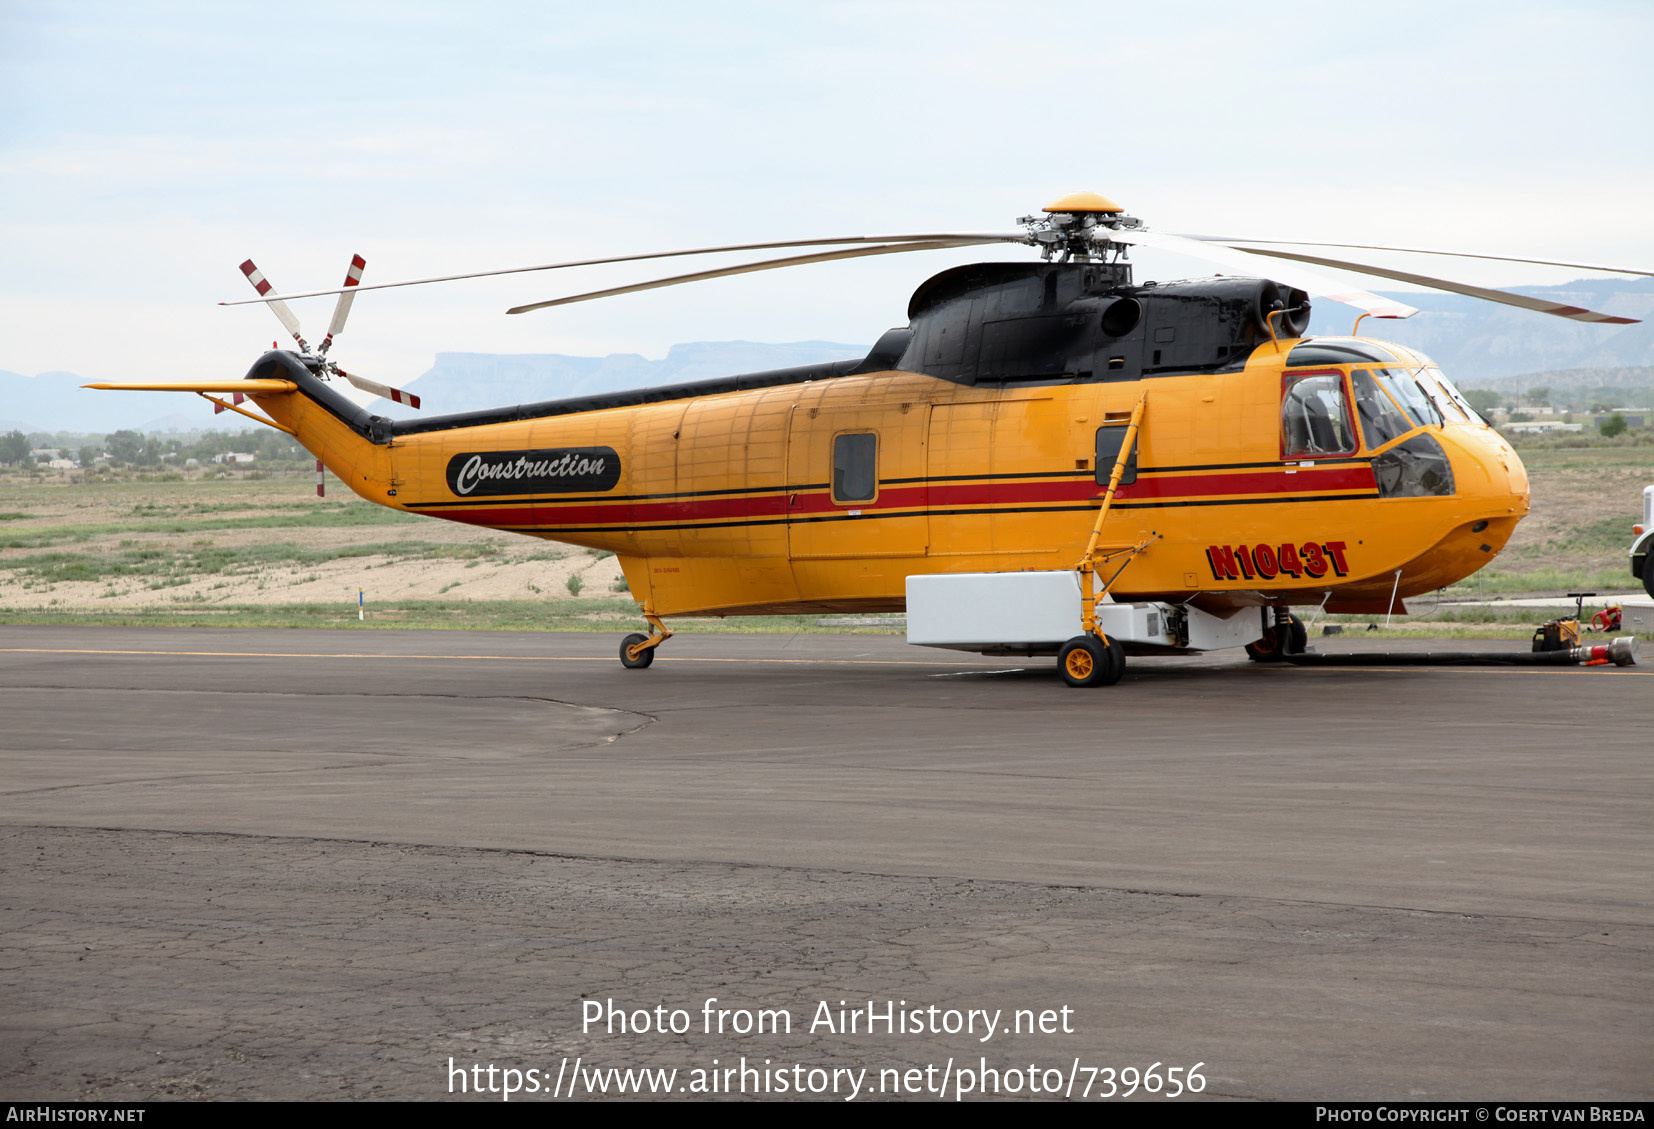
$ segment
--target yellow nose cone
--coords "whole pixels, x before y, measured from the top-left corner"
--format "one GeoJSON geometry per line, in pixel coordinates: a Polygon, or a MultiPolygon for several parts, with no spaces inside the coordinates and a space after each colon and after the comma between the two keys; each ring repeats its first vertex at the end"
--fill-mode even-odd
{"type": "Polygon", "coordinates": [[[1124,209],[1108,198],[1094,192],[1076,192],[1064,196],[1045,206],[1044,211],[1048,213],[1123,213],[1124,209]]]}

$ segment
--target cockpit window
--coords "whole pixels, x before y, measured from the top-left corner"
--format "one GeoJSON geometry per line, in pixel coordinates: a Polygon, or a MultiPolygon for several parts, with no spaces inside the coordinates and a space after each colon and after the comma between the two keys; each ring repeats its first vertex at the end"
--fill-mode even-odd
{"type": "Polygon", "coordinates": [[[1282,413],[1282,458],[1290,459],[1354,453],[1356,446],[1341,374],[1334,372],[1287,376],[1282,413]]]}
{"type": "Polygon", "coordinates": [[[1430,376],[1431,370],[1425,369],[1411,372],[1412,376],[1430,399],[1446,423],[1470,422],[1471,417],[1467,416],[1457,403],[1439,383],[1430,376]]]}
{"type": "Polygon", "coordinates": [[[1350,373],[1360,427],[1368,448],[1375,449],[1413,430],[1414,425],[1379,386],[1371,371],[1357,368],[1350,373]]]}
{"type": "Polygon", "coordinates": [[[1471,423],[1486,425],[1487,421],[1468,401],[1463,395],[1438,367],[1429,364],[1421,373],[1421,382],[1435,385],[1456,405],[1462,415],[1471,423]]]}
{"type": "Polygon", "coordinates": [[[1417,424],[1440,426],[1443,422],[1442,413],[1409,372],[1398,368],[1377,368],[1373,373],[1417,424]]]}

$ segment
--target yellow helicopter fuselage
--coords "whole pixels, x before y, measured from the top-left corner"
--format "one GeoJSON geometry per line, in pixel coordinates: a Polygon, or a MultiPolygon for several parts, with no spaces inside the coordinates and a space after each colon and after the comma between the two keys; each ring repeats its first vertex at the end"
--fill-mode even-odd
{"type": "MultiPolygon", "coordinates": [[[[1112,381],[968,386],[912,372],[889,371],[416,432],[373,443],[305,394],[253,392],[250,397],[360,496],[391,508],[615,552],[635,598],[656,615],[901,610],[906,578],[918,574],[1071,569],[1085,553],[1113,462],[1100,438],[1146,400],[1133,475],[1120,488],[1101,531],[1104,548],[1143,545],[1112,581],[1114,599],[1192,603],[1205,608],[1324,604],[1330,611],[1377,612],[1471,575],[1501,550],[1530,504],[1525,469],[1507,442],[1471,413],[1424,424],[1376,442],[1350,407],[1340,449],[1298,450],[1283,417],[1285,390],[1308,373],[1353,404],[1361,365],[1291,364],[1294,341],[1265,341],[1235,370],[1112,381]],[[1386,492],[1381,480],[1392,452],[1424,435],[1451,467],[1447,492],[1386,492]]],[[[1430,363],[1396,345],[1382,346],[1400,365],[1422,369],[1430,363]]]]}

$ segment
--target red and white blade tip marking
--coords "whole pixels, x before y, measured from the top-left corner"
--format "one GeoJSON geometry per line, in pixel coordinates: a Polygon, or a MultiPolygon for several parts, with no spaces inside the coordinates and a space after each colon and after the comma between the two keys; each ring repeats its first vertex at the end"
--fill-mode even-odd
{"type": "Polygon", "coordinates": [[[253,261],[249,259],[240,265],[240,269],[261,296],[265,295],[273,288],[262,273],[256,266],[253,261]]]}

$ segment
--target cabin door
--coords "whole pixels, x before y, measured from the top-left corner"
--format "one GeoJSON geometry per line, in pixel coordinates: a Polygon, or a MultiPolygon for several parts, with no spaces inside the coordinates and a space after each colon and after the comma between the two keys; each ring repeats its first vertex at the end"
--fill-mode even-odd
{"type": "Polygon", "coordinates": [[[794,407],[789,421],[787,459],[788,556],[794,560],[921,557],[926,555],[928,536],[925,460],[927,404],[896,404],[879,407],[794,407]]]}

